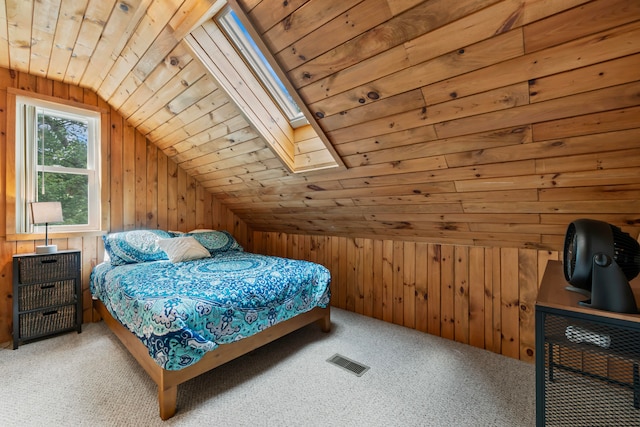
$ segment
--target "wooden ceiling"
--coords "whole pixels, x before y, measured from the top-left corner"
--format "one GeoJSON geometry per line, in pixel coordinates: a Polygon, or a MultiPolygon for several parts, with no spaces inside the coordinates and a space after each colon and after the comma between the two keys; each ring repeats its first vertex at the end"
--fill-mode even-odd
{"type": "MultiPolygon", "coordinates": [[[[481,245],[560,249],[567,223],[578,217],[599,218],[616,224],[637,236],[640,229],[640,4],[635,0],[426,0],[242,0],[232,6],[243,9],[347,168],[305,173],[290,173],[183,40],[189,33],[206,31],[220,2],[200,0],[4,0],[0,10],[0,66],[91,89],[255,230],[481,245]]],[[[312,157],[314,152],[299,143],[295,150],[312,157]]]]}

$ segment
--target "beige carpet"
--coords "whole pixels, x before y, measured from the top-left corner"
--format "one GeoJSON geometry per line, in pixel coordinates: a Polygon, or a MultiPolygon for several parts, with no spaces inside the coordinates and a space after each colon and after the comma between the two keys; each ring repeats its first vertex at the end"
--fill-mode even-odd
{"type": "Polygon", "coordinates": [[[82,334],[71,333],[21,346],[18,350],[0,348],[0,426],[200,426],[204,425],[257,426],[535,426],[535,366],[485,351],[337,309],[332,309],[333,331],[323,334],[317,325],[312,325],[178,387],[178,412],[170,421],[162,422],[158,416],[156,387],[103,323],[85,325],[82,334]],[[366,365],[371,368],[359,377],[325,361],[337,353],[366,365]]]}

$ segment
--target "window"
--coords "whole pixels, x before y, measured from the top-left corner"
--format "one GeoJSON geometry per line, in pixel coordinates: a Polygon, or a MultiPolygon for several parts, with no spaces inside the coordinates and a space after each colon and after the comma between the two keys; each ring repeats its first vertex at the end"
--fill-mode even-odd
{"type": "Polygon", "coordinates": [[[288,119],[291,126],[295,128],[308,124],[308,121],[279,78],[236,14],[231,8],[227,7],[217,18],[219,24],[241,54],[277,104],[288,119]]]}
{"type": "Polygon", "coordinates": [[[100,113],[93,111],[24,96],[16,96],[16,148],[15,152],[16,178],[16,200],[15,204],[16,222],[16,233],[44,233],[44,225],[33,226],[29,217],[29,203],[36,201],[61,201],[64,223],[50,225],[49,229],[54,232],[88,231],[101,229],[101,207],[100,174],[100,113]]]}
{"type": "Polygon", "coordinates": [[[208,19],[183,38],[195,57],[204,65],[219,87],[235,104],[239,111],[291,174],[345,167],[329,139],[293,89],[285,79],[283,84],[278,76],[286,77],[276,66],[277,64],[242,10],[227,7],[212,19],[208,19]],[[274,64],[275,70],[271,68],[270,64],[274,64]]]}

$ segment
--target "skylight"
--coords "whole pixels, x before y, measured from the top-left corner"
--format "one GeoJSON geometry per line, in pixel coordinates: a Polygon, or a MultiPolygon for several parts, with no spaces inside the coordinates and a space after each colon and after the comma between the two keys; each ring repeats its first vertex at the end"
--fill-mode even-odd
{"type": "MultiPolygon", "coordinates": [[[[204,21],[185,36],[184,40],[194,55],[206,68],[219,88],[233,101],[244,118],[291,173],[301,173],[326,169],[346,167],[329,139],[288,81],[250,21],[234,1],[229,0],[230,7],[212,12],[215,17],[204,21]]],[[[217,0],[216,4],[222,4],[227,0],[217,0]]]]}
{"type": "Polygon", "coordinates": [[[284,85],[247,31],[235,12],[231,8],[227,7],[218,15],[217,20],[220,26],[252,69],[265,88],[288,119],[292,127],[295,128],[308,124],[308,121],[284,85]]]}

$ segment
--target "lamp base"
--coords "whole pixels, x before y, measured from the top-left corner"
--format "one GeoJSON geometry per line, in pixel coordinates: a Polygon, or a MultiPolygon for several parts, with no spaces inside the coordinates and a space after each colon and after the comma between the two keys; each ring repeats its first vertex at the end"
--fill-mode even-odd
{"type": "Polygon", "coordinates": [[[36,246],[36,254],[41,254],[56,253],[57,251],[57,245],[42,245],[40,246],[36,246]]]}

